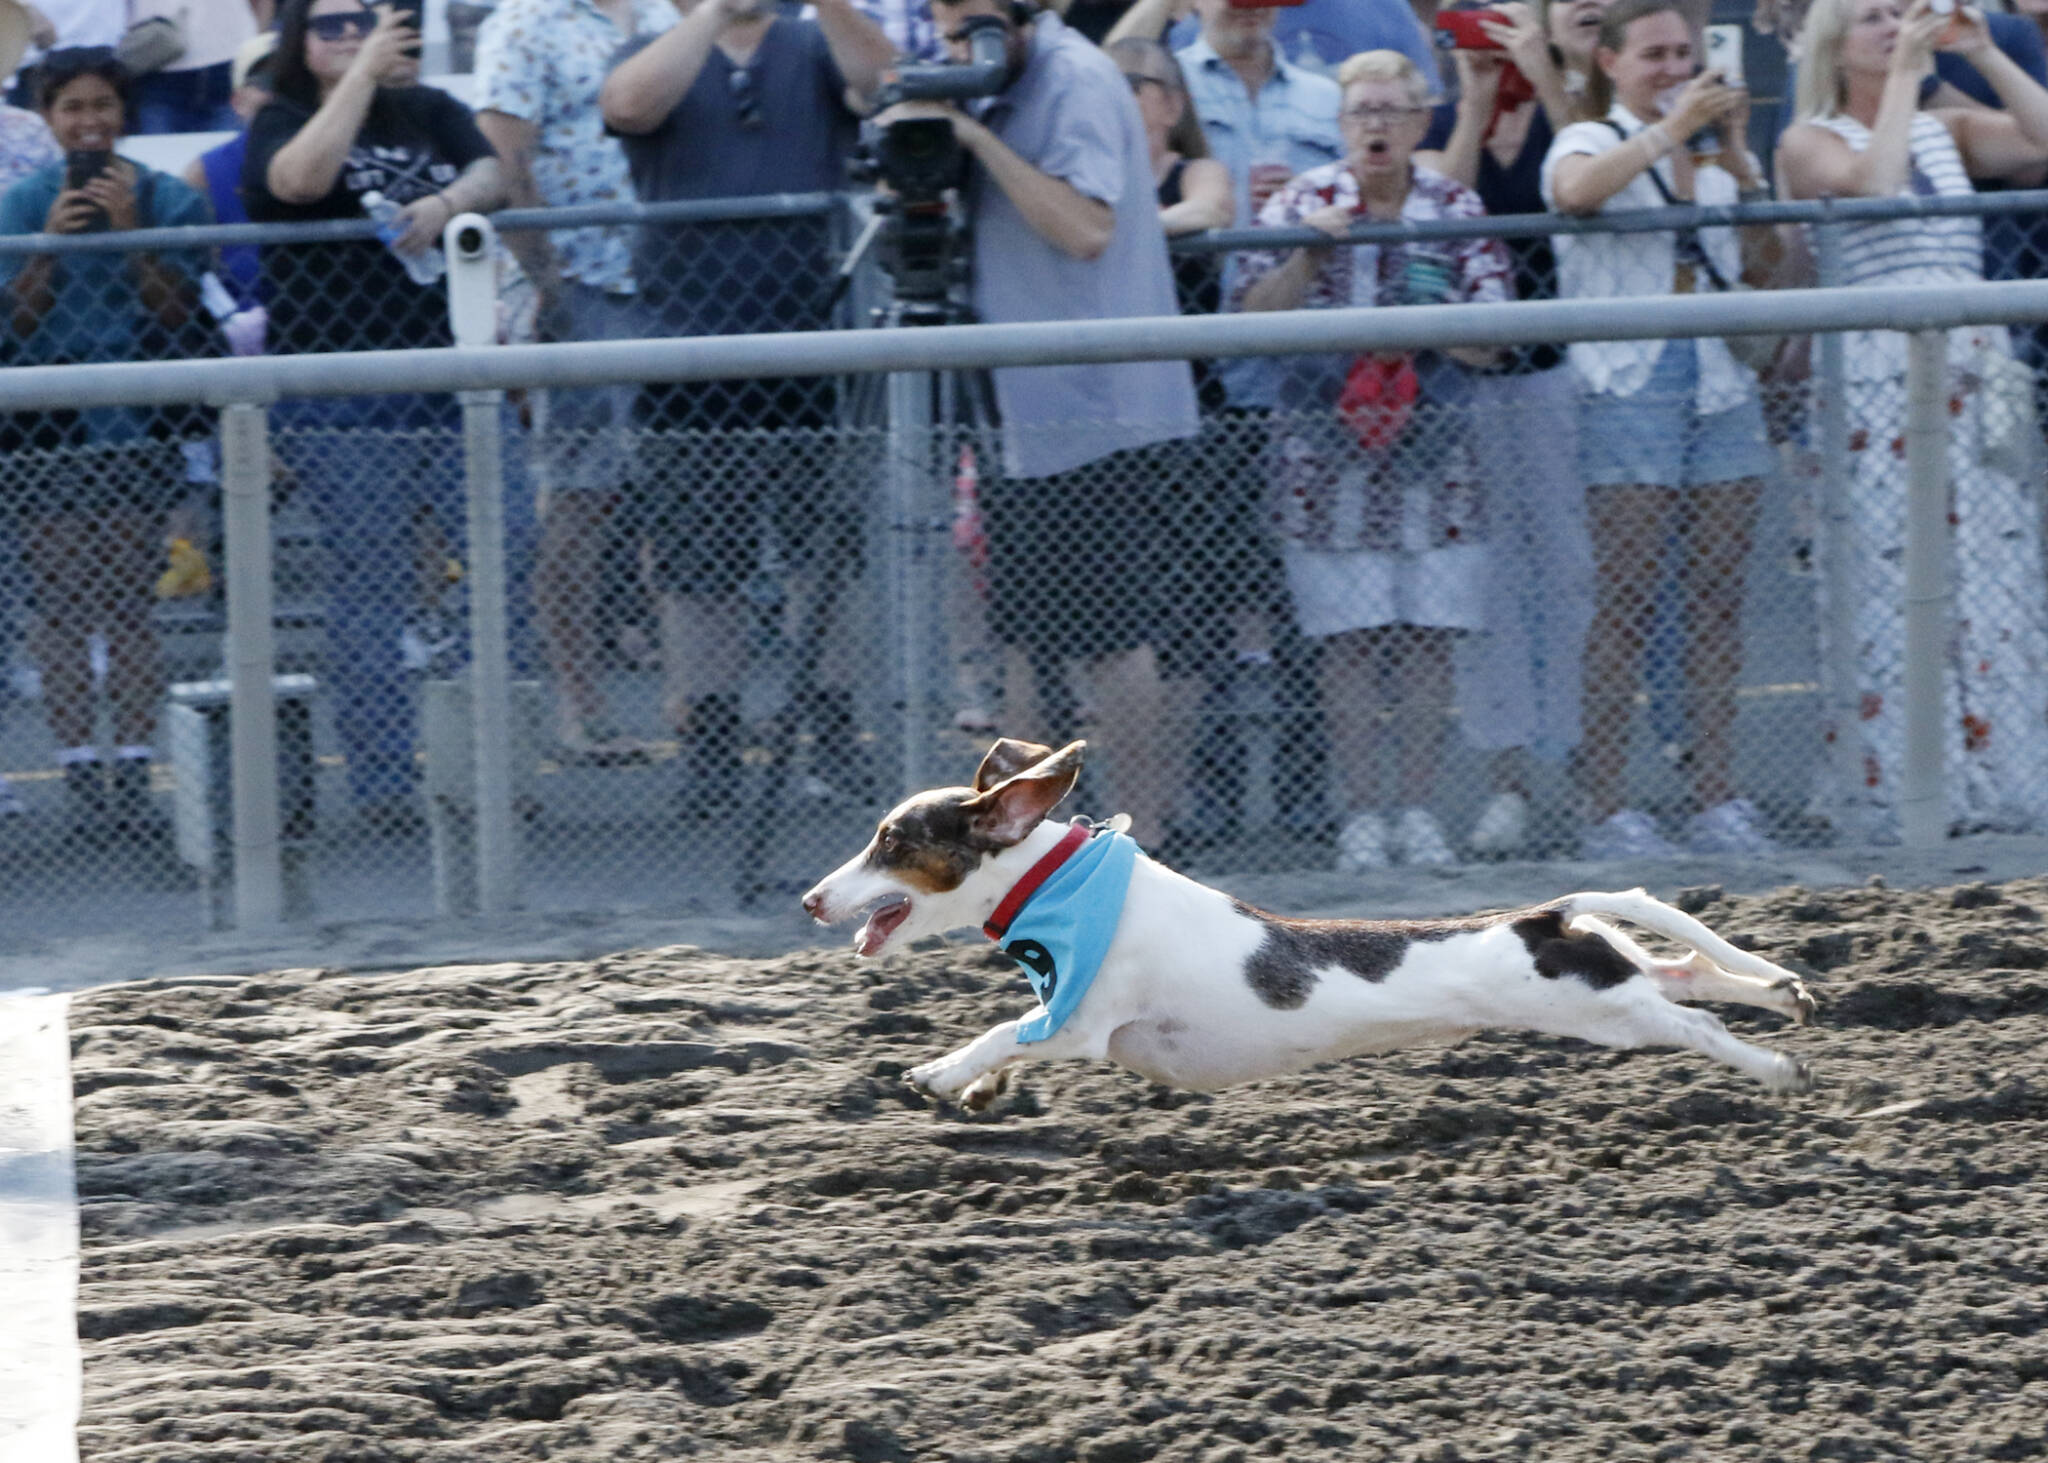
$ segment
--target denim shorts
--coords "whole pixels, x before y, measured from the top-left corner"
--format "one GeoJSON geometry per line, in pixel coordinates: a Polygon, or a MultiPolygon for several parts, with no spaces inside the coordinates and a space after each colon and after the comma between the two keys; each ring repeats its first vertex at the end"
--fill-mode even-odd
{"type": "MultiPolygon", "coordinates": [[[[626,383],[588,388],[558,388],[547,390],[544,427],[539,444],[547,462],[550,489],[560,492],[575,491],[617,492],[632,472],[631,447],[632,411],[639,387],[626,383]]],[[[569,283],[566,296],[570,339],[578,341],[609,341],[645,338],[653,333],[635,295],[615,295],[577,283],[569,283]]]]}
{"type": "Polygon", "coordinates": [[[1668,340],[1643,388],[1629,396],[1590,392],[1582,400],[1579,428],[1579,461],[1586,483],[1596,486],[1639,484],[1678,488],[1764,477],[1776,467],[1758,396],[1753,393],[1735,407],[1710,415],[1700,415],[1695,406],[1698,381],[1697,351],[1692,340],[1668,340]]]}

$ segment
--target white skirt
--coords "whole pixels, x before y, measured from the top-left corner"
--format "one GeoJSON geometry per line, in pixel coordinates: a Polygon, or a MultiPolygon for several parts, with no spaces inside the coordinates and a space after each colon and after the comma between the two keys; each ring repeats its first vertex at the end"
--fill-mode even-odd
{"type": "Polygon", "coordinates": [[[1352,630],[1406,624],[1426,628],[1477,630],[1484,628],[1484,580],[1487,558],[1484,547],[1455,545],[1420,551],[1320,550],[1282,541],[1283,562],[1302,632],[1309,637],[1324,637],[1352,630]]]}

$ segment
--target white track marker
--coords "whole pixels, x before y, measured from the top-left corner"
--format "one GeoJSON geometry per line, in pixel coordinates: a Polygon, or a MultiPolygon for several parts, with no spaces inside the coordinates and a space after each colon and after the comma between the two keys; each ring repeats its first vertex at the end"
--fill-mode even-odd
{"type": "Polygon", "coordinates": [[[79,1255],[68,1028],[68,997],[0,992],[0,1318],[0,1458],[12,1463],[77,1463],[76,1432],[82,1381],[76,1314],[79,1255]]]}

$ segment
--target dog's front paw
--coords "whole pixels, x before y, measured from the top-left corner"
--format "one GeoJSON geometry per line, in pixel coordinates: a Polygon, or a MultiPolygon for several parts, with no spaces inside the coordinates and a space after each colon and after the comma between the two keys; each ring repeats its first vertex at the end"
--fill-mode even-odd
{"type": "Polygon", "coordinates": [[[962,1071],[948,1059],[942,1058],[910,1069],[903,1073],[903,1079],[907,1085],[933,1098],[944,1101],[957,1101],[971,1080],[971,1074],[962,1071]]]}
{"type": "Polygon", "coordinates": [[[1811,1066],[1803,1060],[1780,1055],[1776,1069],[1766,1079],[1766,1085],[1773,1091],[1787,1096],[1811,1092],[1817,1084],[1816,1074],[1811,1066]]]}

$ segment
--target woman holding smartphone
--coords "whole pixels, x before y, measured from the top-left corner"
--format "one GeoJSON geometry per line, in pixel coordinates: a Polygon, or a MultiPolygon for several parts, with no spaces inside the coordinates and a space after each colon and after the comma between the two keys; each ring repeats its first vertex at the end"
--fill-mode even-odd
{"type": "MultiPolygon", "coordinates": [[[[1944,659],[1944,760],[1949,811],[1957,829],[2038,830],[2048,818],[2048,610],[2038,498],[2039,452],[2026,402],[2027,373],[2012,360],[2006,328],[1980,325],[1949,331],[1949,465],[1957,605],[1944,659]]],[[[1905,9],[1891,0],[1816,0],[1802,29],[1796,124],[1785,133],[1778,155],[1780,182],[1791,197],[1967,196],[1978,181],[2034,174],[2048,158],[2048,93],[1992,43],[1983,16],[1973,7],[1939,15],[1923,0],[1905,9]],[[1995,88],[2003,108],[1921,108],[1918,99],[1938,49],[1961,55],[1995,88]]],[[[1896,332],[1855,332],[1846,342],[1851,497],[1845,532],[1824,551],[1847,558],[1860,718],[1830,734],[1857,737],[1864,752],[1863,804],[1851,837],[1896,840],[1905,712],[1903,689],[1907,465],[1896,444],[1905,407],[1906,337],[1896,332]]],[[[1842,263],[1851,287],[1955,286],[1983,278],[1982,220],[1970,215],[1848,223],[1842,229],[1842,263]]]]}
{"type": "MultiPolygon", "coordinates": [[[[264,247],[260,275],[272,354],[446,346],[452,343],[445,288],[414,280],[406,264],[439,247],[445,225],[460,212],[494,209],[502,199],[496,156],[464,105],[440,89],[419,86],[417,13],[397,6],[365,7],[356,0],[286,0],[280,14],[274,98],[251,123],[242,184],[252,221],[363,219],[372,193],[398,206],[402,230],[387,245],[377,238],[264,247]]],[[[451,545],[463,535],[458,410],[450,394],[286,401],[273,414],[278,450],[320,517],[328,556],[325,681],[331,690],[360,832],[408,832],[419,824],[414,787],[412,694],[400,644],[408,608],[418,599],[415,563],[421,520],[431,518],[451,545]]],[[[523,506],[522,495],[507,492],[508,512],[523,506]]]]}
{"type": "MultiPolygon", "coordinates": [[[[187,488],[174,423],[147,408],[104,408],[0,415],[0,506],[21,546],[37,606],[36,654],[75,836],[86,840],[159,833],[165,825],[150,803],[148,774],[163,671],[150,614],[165,515],[187,488]],[[105,638],[113,746],[97,746],[89,641],[94,632],[105,638]]],[[[112,150],[126,128],[128,78],[109,47],[60,49],[44,57],[38,72],[40,110],[65,157],[26,176],[0,197],[0,234],[74,234],[209,223],[205,200],[180,180],[121,158],[112,150]]],[[[202,252],[161,251],[0,255],[9,365],[120,362],[169,355],[199,308],[197,282],[206,265],[202,252]]]]}
{"type": "MultiPolygon", "coordinates": [[[[1580,460],[1595,558],[1595,598],[1585,654],[1580,773],[1591,824],[1581,839],[1584,856],[1615,861],[1668,855],[1676,851],[1650,815],[1627,802],[1628,741],[1671,538],[1680,548],[1674,581],[1683,617],[1694,801],[1686,842],[1698,853],[1766,854],[1773,849],[1757,809],[1733,784],[1732,757],[1745,567],[1765,479],[1774,467],[1755,375],[1717,338],[1574,343],[1567,352],[1584,394],[1579,419],[1580,460]]],[[[1561,130],[1543,164],[1543,196],[1559,211],[1579,215],[1652,209],[1672,203],[1728,204],[1765,196],[1755,160],[1739,142],[1746,130],[1748,94],[1699,69],[1694,30],[1677,0],[1621,0],[1602,14],[1585,120],[1561,130]],[[1711,163],[1694,161],[1688,141],[1712,125],[1730,141],[1711,163]]],[[[1769,229],[1709,229],[1670,232],[1563,235],[1554,238],[1562,299],[1722,291],[1769,271],[1778,251],[1769,229]]]]}

